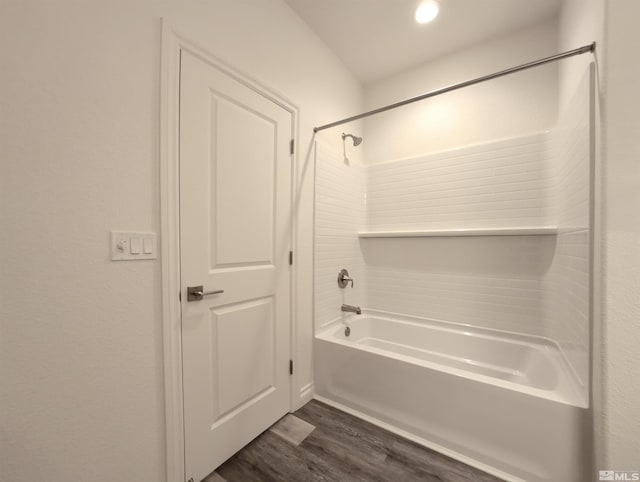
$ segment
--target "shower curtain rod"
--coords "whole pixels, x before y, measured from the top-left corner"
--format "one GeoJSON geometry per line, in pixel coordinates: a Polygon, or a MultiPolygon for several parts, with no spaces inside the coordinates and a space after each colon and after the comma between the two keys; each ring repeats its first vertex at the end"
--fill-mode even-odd
{"type": "Polygon", "coordinates": [[[423,94],[359,114],[317,127],[313,128],[314,133],[330,128],[367,117],[435,96],[507,75],[534,67],[557,61],[562,59],[595,51],[596,43],[594,42],[588,45],[549,57],[537,60],[491,74],[459,83],[423,94]]]}

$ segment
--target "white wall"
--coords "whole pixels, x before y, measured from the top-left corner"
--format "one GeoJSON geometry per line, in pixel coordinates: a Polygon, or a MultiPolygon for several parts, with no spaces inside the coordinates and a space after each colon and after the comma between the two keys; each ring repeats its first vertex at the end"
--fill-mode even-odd
{"type": "MultiPolygon", "coordinates": [[[[565,51],[587,45],[595,41],[597,45],[595,59],[602,59],[604,54],[603,41],[604,0],[563,0],[558,19],[558,42],[560,51],[565,51]]],[[[559,103],[561,108],[565,107],[571,100],[575,91],[583,76],[588,64],[593,60],[593,56],[583,55],[566,59],[559,63],[559,103]]],[[[602,64],[598,62],[598,69],[601,70],[602,64]]]]}
{"type": "MultiPolygon", "coordinates": [[[[640,174],[638,166],[640,122],[632,106],[640,105],[640,95],[636,86],[640,71],[636,59],[640,41],[636,26],[640,11],[640,4],[633,0],[565,0],[560,17],[560,42],[563,47],[594,41],[598,43],[597,51],[600,109],[598,119],[598,162],[600,166],[597,181],[596,224],[601,228],[596,239],[596,271],[593,356],[594,364],[593,385],[596,454],[595,469],[638,470],[638,455],[640,451],[640,417],[637,401],[640,397],[640,352],[637,348],[640,343],[640,326],[638,322],[640,307],[638,267],[640,263],[640,231],[636,219],[640,201],[640,174]]],[[[565,63],[560,80],[561,104],[568,101],[567,94],[576,83],[583,59],[565,63]]]]}
{"type": "Polygon", "coordinates": [[[634,0],[608,0],[605,4],[604,86],[603,131],[604,158],[602,184],[604,199],[602,210],[604,234],[603,247],[604,267],[603,315],[604,337],[603,350],[604,390],[602,435],[605,441],[604,459],[600,459],[600,469],[640,470],[640,348],[640,223],[637,218],[640,207],[640,121],[637,110],[640,103],[640,93],[637,86],[640,75],[640,66],[637,61],[640,42],[637,21],[640,16],[640,3],[634,0]]]}
{"type": "MultiPolygon", "coordinates": [[[[364,125],[366,135],[364,145],[366,162],[373,163],[402,158],[541,131],[553,127],[557,113],[557,63],[541,67],[480,84],[367,118],[364,125]]],[[[419,67],[366,86],[365,91],[366,108],[371,109],[460,82],[485,75],[557,53],[557,25],[554,19],[539,25],[491,40],[425,64],[419,67]]]]}
{"type": "MultiPolygon", "coordinates": [[[[130,2],[4,0],[0,14],[0,49],[3,67],[0,95],[2,171],[0,295],[2,312],[0,362],[2,421],[1,477],[8,481],[165,481],[165,464],[160,267],[159,262],[109,262],[109,229],[159,231],[159,132],[161,16],[179,31],[222,59],[278,92],[300,107],[299,172],[299,251],[296,255],[299,297],[296,315],[300,340],[296,378],[299,389],[311,382],[313,157],[309,157],[312,127],[362,110],[361,87],[310,30],[279,0],[142,1],[130,2]]],[[[340,139],[325,141],[341,149],[340,139]]]]}

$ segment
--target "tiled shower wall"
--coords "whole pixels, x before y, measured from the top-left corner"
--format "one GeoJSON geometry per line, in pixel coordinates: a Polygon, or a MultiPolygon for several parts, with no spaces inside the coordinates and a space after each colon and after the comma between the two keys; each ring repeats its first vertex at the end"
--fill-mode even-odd
{"type": "Polygon", "coordinates": [[[581,380],[587,380],[589,255],[589,82],[587,78],[555,130],[396,161],[365,166],[347,166],[340,155],[318,145],[316,153],[316,287],[315,294],[316,328],[340,317],[339,306],[343,301],[376,310],[438,319],[549,337],[559,342],[581,380]],[[392,231],[432,229],[546,226],[559,225],[559,235],[396,238],[358,238],[357,231],[392,231]],[[335,279],[340,266],[353,271],[357,289],[338,290],[335,279]]]}
{"type": "Polygon", "coordinates": [[[593,137],[592,126],[595,75],[592,65],[579,85],[571,101],[560,115],[558,125],[550,135],[549,143],[552,147],[551,166],[554,181],[553,194],[554,217],[559,228],[556,252],[544,282],[545,334],[559,343],[582,383],[586,395],[589,376],[589,357],[590,309],[589,300],[590,286],[589,282],[590,252],[590,191],[593,155],[591,141],[593,137]]]}
{"type": "MultiPolygon", "coordinates": [[[[367,308],[542,335],[542,279],[553,257],[554,243],[552,237],[513,237],[475,237],[363,239],[361,244],[368,271],[367,308]]],[[[397,161],[373,165],[368,168],[367,200],[368,230],[404,230],[538,226],[548,225],[550,213],[549,174],[545,160],[548,155],[546,134],[542,133],[397,161]]]]}
{"type": "Polygon", "coordinates": [[[548,220],[550,211],[549,174],[544,160],[548,153],[545,133],[471,146],[439,153],[424,155],[411,159],[375,164],[368,167],[367,201],[368,205],[368,228],[373,230],[434,229],[442,228],[544,225],[548,220]]]}
{"type": "Polygon", "coordinates": [[[318,143],[316,147],[316,179],[315,322],[316,329],[340,317],[339,306],[344,302],[382,311],[460,322],[513,331],[543,335],[543,279],[553,259],[555,236],[387,238],[359,239],[357,231],[446,228],[539,226],[548,224],[551,214],[548,165],[547,134],[541,133],[409,159],[368,166],[346,164],[342,155],[318,143]],[[336,283],[337,271],[345,266],[356,280],[354,289],[339,290],[336,283]]]}
{"type": "Polygon", "coordinates": [[[320,142],[316,142],[315,151],[316,178],[315,209],[314,299],[315,327],[317,329],[341,316],[340,308],[343,303],[357,305],[363,305],[366,289],[365,267],[359,245],[357,233],[365,224],[365,195],[366,173],[364,167],[354,163],[346,162],[343,155],[332,150],[320,142]],[[337,275],[341,268],[346,268],[354,280],[354,287],[340,289],[337,284],[337,275]]]}

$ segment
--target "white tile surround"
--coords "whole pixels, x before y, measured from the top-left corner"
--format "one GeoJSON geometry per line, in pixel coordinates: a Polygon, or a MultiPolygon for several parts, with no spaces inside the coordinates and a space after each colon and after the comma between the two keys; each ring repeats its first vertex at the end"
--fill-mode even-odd
{"type": "Polygon", "coordinates": [[[345,297],[347,303],[361,305],[373,309],[542,335],[542,281],[552,261],[555,245],[555,236],[532,236],[357,239],[358,231],[532,226],[545,226],[549,222],[551,193],[546,160],[548,153],[545,132],[532,135],[372,166],[346,165],[341,155],[318,144],[316,152],[316,198],[315,311],[317,328],[340,317],[339,306],[345,297]],[[356,289],[338,290],[335,278],[339,267],[347,267],[356,279],[356,289]]]}
{"type": "Polygon", "coordinates": [[[550,213],[549,175],[543,160],[548,154],[545,132],[522,137],[472,146],[414,158],[371,165],[368,169],[367,198],[368,230],[418,229],[425,228],[429,229],[534,226],[545,225],[550,213]]]}
{"type": "Polygon", "coordinates": [[[542,315],[542,267],[550,263],[554,248],[553,237],[509,237],[493,238],[477,238],[411,238],[387,240],[363,240],[362,248],[367,266],[368,288],[365,306],[376,310],[457,322],[532,334],[543,334],[539,321],[542,315]]]}
{"type": "MultiPolygon", "coordinates": [[[[463,238],[365,239],[360,242],[367,266],[368,286],[366,304],[368,308],[539,335],[544,335],[542,284],[546,270],[552,263],[556,239],[552,236],[516,236],[501,237],[483,236],[463,238]]],[[[552,216],[550,174],[546,160],[550,155],[547,132],[530,135],[369,166],[367,172],[367,230],[484,228],[550,225],[552,216]]]]}
{"type": "Polygon", "coordinates": [[[315,148],[316,181],[315,204],[314,298],[315,328],[317,329],[341,316],[340,306],[344,303],[354,305],[363,304],[366,291],[365,267],[358,241],[357,232],[364,226],[366,217],[364,198],[366,179],[366,172],[364,167],[355,163],[346,163],[342,154],[332,150],[318,141],[315,148]],[[354,280],[354,288],[340,289],[337,284],[337,275],[341,268],[346,268],[354,280]]]}
{"type": "Polygon", "coordinates": [[[588,381],[589,291],[589,159],[589,79],[587,75],[569,107],[562,113],[554,130],[400,160],[370,165],[345,165],[341,154],[316,145],[315,322],[316,329],[340,317],[339,306],[344,302],[375,310],[438,319],[549,337],[558,342],[581,380],[588,381]],[[359,238],[358,231],[410,231],[470,228],[512,228],[558,225],[558,235],[520,236],[359,238]],[[339,290],[336,283],[337,270],[345,266],[356,278],[356,289],[339,290]]]}
{"type": "Polygon", "coordinates": [[[572,99],[561,114],[557,126],[550,134],[549,142],[552,146],[550,167],[553,171],[553,204],[559,232],[555,256],[544,280],[544,310],[545,334],[559,343],[583,385],[586,397],[589,374],[589,341],[590,323],[589,308],[590,222],[590,209],[591,157],[590,146],[593,94],[595,75],[591,70],[583,76],[572,99]]]}

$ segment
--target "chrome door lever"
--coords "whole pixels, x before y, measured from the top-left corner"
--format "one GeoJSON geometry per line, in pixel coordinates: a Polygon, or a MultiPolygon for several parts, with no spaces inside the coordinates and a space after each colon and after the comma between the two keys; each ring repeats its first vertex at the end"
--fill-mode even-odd
{"type": "Polygon", "coordinates": [[[219,294],[224,293],[224,290],[217,290],[206,292],[205,293],[202,285],[198,285],[200,286],[195,286],[187,287],[187,301],[191,302],[192,301],[197,301],[202,300],[204,296],[219,294]]]}

